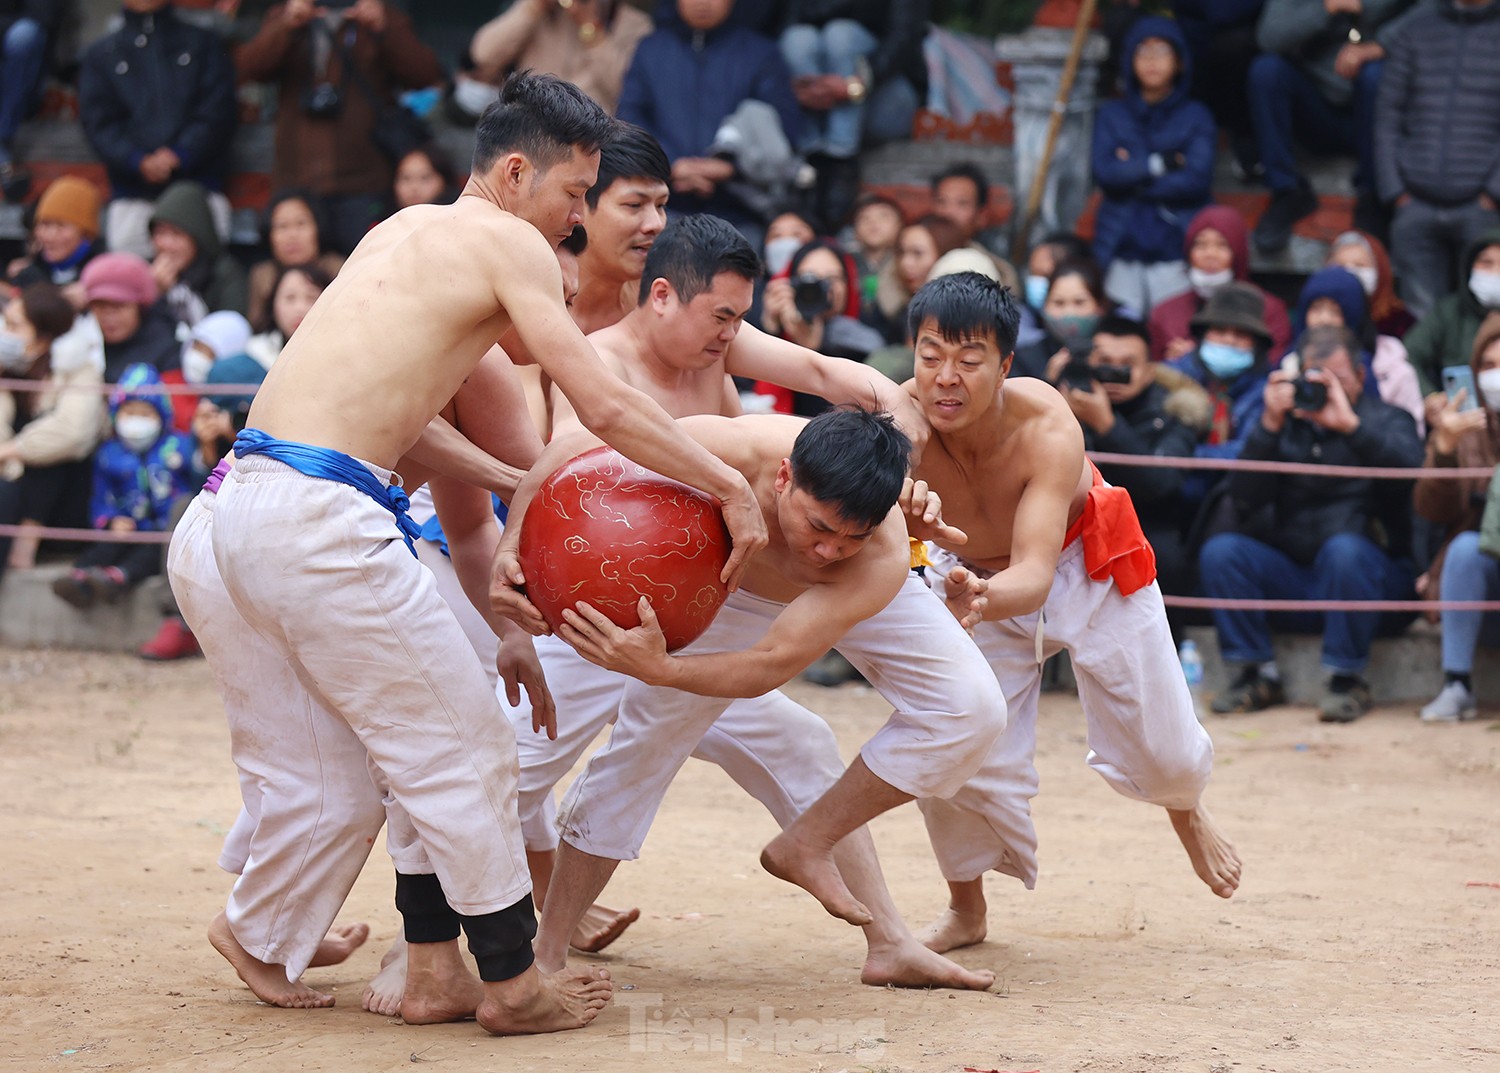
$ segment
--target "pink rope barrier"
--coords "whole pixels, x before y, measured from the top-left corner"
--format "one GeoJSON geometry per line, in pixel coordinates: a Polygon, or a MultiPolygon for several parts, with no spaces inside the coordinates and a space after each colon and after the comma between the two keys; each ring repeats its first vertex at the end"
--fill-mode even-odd
{"type": "MultiPolygon", "coordinates": [[[[186,384],[162,383],[146,389],[138,387],[127,389],[149,394],[186,395],[254,395],[260,388],[260,384],[186,384]]],[[[0,390],[35,393],[60,390],[85,391],[106,395],[113,393],[120,385],[112,384],[61,384],[45,381],[0,378],[0,390]]]]}
{"type": "Polygon", "coordinates": [[[1202,458],[1089,452],[1089,457],[1097,463],[1148,468],[1167,468],[1191,470],[1222,470],[1234,472],[1270,472],[1313,476],[1413,480],[1421,478],[1456,479],[1461,478],[1489,479],[1494,469],[1483,467],[1418,467],[1414,468],[1342,466],[1260,460],[1202,458]]]}
{"type": "Polygon", "coordinates": [[[1168,606],[1205,609],[1224,610],[1305,611],[1406,611],[1410,610],[1500,611],[1500,601],[1440,601],[1406,600],[1340,601],[1259,599],[1238,599],[1164,595],[1163,602],[1168,606]]]}

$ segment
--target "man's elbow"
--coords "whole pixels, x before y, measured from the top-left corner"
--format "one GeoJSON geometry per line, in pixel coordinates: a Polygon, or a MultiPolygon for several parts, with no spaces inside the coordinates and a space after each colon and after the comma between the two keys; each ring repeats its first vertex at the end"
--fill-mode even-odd
{"type": "Polygon", "coordinates": [[[609,391],[587,400],[574,400],[575,413],[579,421],[587,430],[606,442],[613,442],[612,438],[626,425],[628,409],[622,391],[609,391]]]}

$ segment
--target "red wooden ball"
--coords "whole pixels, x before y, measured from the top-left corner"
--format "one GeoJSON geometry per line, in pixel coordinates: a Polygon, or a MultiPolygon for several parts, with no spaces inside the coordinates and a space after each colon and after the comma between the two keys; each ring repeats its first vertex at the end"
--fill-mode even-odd
{"type": "Polygon", "coordinates": [[[719,576],[729,557],[730,540],[717,499],[637,465],[609,447],[598,447],[571,459],[545,480],[526,511],[519,551],[528,597],[556,632],[564,609],[586,601],[624,629],[639,625],[638,598],[649,597],[670,651],[680,648],[701,635],[715,617],[727,594],[719,576]]]}

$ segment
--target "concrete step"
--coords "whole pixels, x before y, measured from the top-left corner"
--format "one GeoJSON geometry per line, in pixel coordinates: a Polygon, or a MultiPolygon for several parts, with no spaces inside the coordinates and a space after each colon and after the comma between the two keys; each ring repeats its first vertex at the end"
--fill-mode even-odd
{"type": "Polygon", "coordinates": [[[46,564],[30,570],[9,570],[0,582],[0,645],[15,647],[43,647],[115,652],[132,652],[153,637],[162,624],[164,602],[169,592],[165,577],[153,577],[140,584],[119,603],[80,611],[65,603],[50,590],[51,582],[69,572],[70,564],[46,564]]]}

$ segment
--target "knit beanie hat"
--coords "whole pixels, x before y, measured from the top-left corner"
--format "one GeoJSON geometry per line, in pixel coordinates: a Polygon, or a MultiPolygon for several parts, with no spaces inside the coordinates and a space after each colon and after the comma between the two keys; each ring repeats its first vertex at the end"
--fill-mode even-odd
{"type": "Polygon", "coordinates": [[[82,272],[81,281],[88,300],[99,300],[150,305],[158,299],[158,289],[149,264],[135,254],[123,252],[104,253],[90,261],[82,272]]]}
{"type": "Polygon", "coordinates": [[[90,239],[97,238],[100,230],[101,195],[93,183],[76,176],[65,175],[53,181],[44,191],[37,203],[35,217],[38,222],[55,221],[74,225],[90,239]]]}

